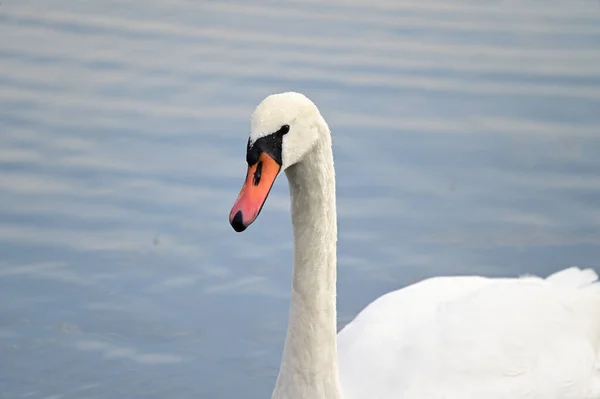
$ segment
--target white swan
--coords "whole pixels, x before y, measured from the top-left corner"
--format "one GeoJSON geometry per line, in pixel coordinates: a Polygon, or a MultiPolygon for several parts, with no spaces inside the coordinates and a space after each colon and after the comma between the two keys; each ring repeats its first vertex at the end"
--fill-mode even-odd
{"type": "Polygon", "coordinates": [[[230,213],[230,222],[236,231],[244,231],[258,215],[274,181],[281,171],[285,171],[289,181],[294,240],[294,264],[289,322],[280,369],[272,397],[279,399],[491,399],[524,398],[547,399],[600,399],[600,289],[595,271],[570,268],[543,279],[535,277],[496,279],[477,277],[444,277],[432,278],[382,296],[369,305],[338,334],[336,346],[336,247],[337,234],[334,167],[329,128],[315,105],[298,92],[270,95],[259,104],[251,118],[251,132],[247,150],[248,170],[245,183],[230,213]]]}

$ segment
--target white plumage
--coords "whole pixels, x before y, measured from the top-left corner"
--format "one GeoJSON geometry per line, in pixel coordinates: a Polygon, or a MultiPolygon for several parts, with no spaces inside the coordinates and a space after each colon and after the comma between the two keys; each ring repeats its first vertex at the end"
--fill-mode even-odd
{"type": "Polygon", "coordinates": [[[346,398],[376,397],[381,398],[435,398],[458,399],[472,398],[591,399],[600,397],[600,289],[596,273],[588,269],[569,268],[545,278],[527,277],[516,279],[496,279],[477,277],[439,277],[430,279],[384,295],[369,305],[337,335],[341,384],[346,398]]]}
{"type": "MultiPolygon", "coordinates": [[[[314,104],[303,95],[296,93],[284,93],[266,97],[252,115],[250,143],[265,137],[272,143],[280,143],[279,153],[265,146],[270,156],[280,157],[280,163],[269,184],[280,171],[285,171],[289,181],[294,238],[294,262],[288,330],[279,375],[272,395],[277,399],[600,399],[600,286],[597,274],[591,269],[568,268],[543,279],[531,276],[519,278],[486,278],[477,276],[432,278],[382,296],[370,304],[336,335],[336,248],[337,234],[334,167],[329,128],[314,104]]],[[[248,179],[229,217],[237,231],[243,230],[241,213],[234,217],[245,201],[255,207],[262,206],[271,186],[263,188],[254,180],[263,198],[257,203],[248,179]]]]}

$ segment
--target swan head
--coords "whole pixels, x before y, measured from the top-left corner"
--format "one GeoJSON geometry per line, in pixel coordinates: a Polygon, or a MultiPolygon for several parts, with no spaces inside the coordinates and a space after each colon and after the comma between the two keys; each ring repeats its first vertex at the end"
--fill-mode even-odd
{"type": "Polygon", "coordinates": [[[230,223],[236,232],[244,231],[258,216],[277,176],[291,166],[301,161],[304,156],[312,149],[323,133],[322,127],[326,125],[314,103],[301,93],[287,92],[268,96],[257,106],[251,117],[251,129],[247,147],[246,159],[248,166],[245,182],[229,215],[230,223]]]}

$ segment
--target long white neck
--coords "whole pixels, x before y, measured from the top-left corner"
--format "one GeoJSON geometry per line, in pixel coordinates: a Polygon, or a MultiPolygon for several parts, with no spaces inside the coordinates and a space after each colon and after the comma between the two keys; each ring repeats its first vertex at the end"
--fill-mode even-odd
{"type": "Polygon", "coordinates": [[[294,262],[291,301],[287,333],[280,370],[272,397],[278,399],[341,399],[338,370],[336,336],[336,250],[337,232],[334,170],[330,136],[326,133],[303,160],[286,170],[290,188],[294,244],[294,262]]]}

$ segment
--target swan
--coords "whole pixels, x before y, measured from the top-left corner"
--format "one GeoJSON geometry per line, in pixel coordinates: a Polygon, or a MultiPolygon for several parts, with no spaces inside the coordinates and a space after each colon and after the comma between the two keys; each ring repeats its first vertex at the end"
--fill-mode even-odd
{"type": "Polygon", "coordinates": [[[568,268],[546,277],[488,278],[477,276],[434,277],[386,294],[373,301],[337,334],[336,327],[336,250],[337,232],[334,167],[330,129],[315,104],[301,93],[287,92],[267,96],[256,108],[251,117],[251,130],[246,150],[247,172],[246,179],[229,215],[229,221],[235,231],[242,232],[257,218],[277,176],[285,171],[289,184],[294,243],[292,281],[288,325],[280,367],[272,395],[273,399],[508,399],[600,399],[600,286],[597,275],[592,269],[568,268]]]}

